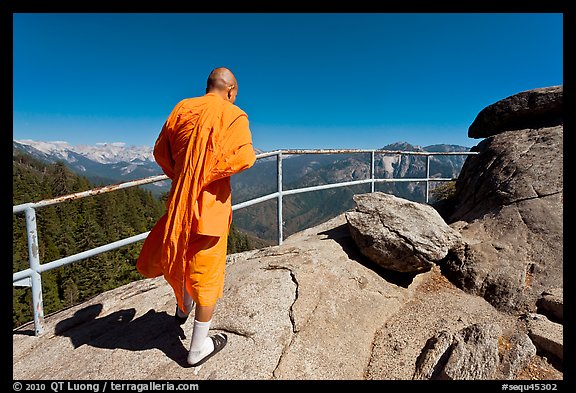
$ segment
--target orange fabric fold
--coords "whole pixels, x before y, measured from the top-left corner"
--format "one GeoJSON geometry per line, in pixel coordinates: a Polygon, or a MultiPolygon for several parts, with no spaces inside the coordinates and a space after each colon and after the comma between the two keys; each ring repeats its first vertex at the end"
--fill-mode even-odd
{"type": "MultiPolygon", "coordinates": [[[[227,235],[232,218],[230,176],[253,166],[255,158],[247,114],[236,106],[214,94],[209,93],[201,97],[185,99],[177,104],[163,126],[154,148],[154,157],[163,171],[173,182],[166,202],[167,212],[155,225],[144,242],[136,267],[140,273],[147,277],[155,277],[162,274],[173,288],[179,307],[183,309],[183,291],[186,285],[185,273],[190,264],[199,258],[194,256],[192,242],[200,239],[197,235],[223,237],[227,235]]],[[[214,302],[218,299],[207,299],[203,303],[214,302]]],[[[198,304],[198,296],[192,298],[198,304]]],[[[224,260],[227,251],[224,247],[224,260]]]]}
{"type": "Polygon", "coordinates": [[[227,242],[227,235],[219,237],[200,235],[194,235],[190,242],[191,246],[188,251],[190,260],[185,273],[186,284],[186,288],[188,292],[197,304],[204,306],[210,306],[215,304],[217,299],[221,298],[223,293],[226,260],[227,242]]]}

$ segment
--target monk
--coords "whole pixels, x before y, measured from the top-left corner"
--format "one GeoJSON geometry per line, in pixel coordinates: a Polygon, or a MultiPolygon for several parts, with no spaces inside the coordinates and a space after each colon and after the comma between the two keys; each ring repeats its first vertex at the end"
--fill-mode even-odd
{"type": "Polygon", "coordinates": [[[208,335],[217,301],[223,294],[228,234],[232,218],[230,176],[251,167],[256,159],[253,147],[247,114],[234,104],[238,93],[238,85],[234,75],[228,68],[221,67],[213,69],[207,80],[206,95],[184,99],[177,104],[165,122],[154,146],[154,156],[156,161],[172,182],[166,203],[167,212],[158,221],[150,232],[144,243],[136,265],[139,272],[146,277],[156,277],[162,275],[172,288],[176,299],[175,319],[181,324],[185,322],[195,305],[193,331],[187,361],[192,366],[199,366],[223,348],[227,342],[226,334],[208,335]]]}

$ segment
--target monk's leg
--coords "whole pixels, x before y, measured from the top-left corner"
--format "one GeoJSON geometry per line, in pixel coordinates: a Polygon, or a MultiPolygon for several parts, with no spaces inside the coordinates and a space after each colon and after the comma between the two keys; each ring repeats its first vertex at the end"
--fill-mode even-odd
{"type": "Polygon", "coordinates": [[[187,360],[189,364],[194,365],[214,351],[214,345],[212,339],[208,337],[210,326],[212,321],[212,317],[215,306],[204,306],[196,305],[195,315],[192,335],[190,347],[187,360]]]}
{"type": "Polygon", "coordinates": [[[176,312],[176,318],[182,325],[186,320],[190,312],[194,309],[195,303],[185,285],[184,290],[184,302],[185,310],[181,310],[177,305],[176,312]]]}
{"type": "Polygon", "coordinates": [[[213,355],[221,350],[227,344],[227,337],[225,334],[219,333],[211,337],[208,336],[208,334],[212,320],[212,316],[214,312],[215,306],[206,306],[196,305],[194,324],[190,348],[187,359],[188,363],[193,366],[198,366],[202,364],[213,355]]]}
{"type": "Polygon", "coordinates": [[[197,305],[195,309],[195,320],[202,322],[207,322],[211,321],[215,309],[215,305],[211,306],[203,306],[197,305]]]}
{"type": "Polygon", "coordinates": [[[226,344],[226,335],[220,334],[209,337],[208,335],[217,300],[222,296],[226,258],[226,237],[199,236],[193,243],[193,256],[190,268],[190,278],[192,294],[198,300],[196,304],[193,330],[189,352],[187,360],[190,365],[200,365],[211,356],[223,348],[226,344]]]}

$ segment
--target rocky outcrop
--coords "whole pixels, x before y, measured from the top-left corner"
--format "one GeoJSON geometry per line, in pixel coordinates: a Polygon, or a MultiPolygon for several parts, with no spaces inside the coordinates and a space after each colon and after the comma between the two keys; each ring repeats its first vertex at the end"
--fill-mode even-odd
{"type": "Polygon", "coordinates": [[[416,370],[412,379],[465,380],[484,380],[507,379],[525,367],[536,353],[536,348],[525,333],[515,333],[510,338],[506,338],[498,324],[490,323],[472,324],[454,334],[447,331],[440,331],[428,340],[416,362],[416,370]]]}
{"type": "MultiPolygon", "coordinates": [[[[437,263],[452,283],[472,294],[481,296],[498,309],[513,315],[526,315],[524,328],[503,339],[509,349],[499,353],[499,364],[478,360],[477,364],[464,352],[465,366],[454,357],[457,339],[450,340],[446,332],[431,337],[419,359],[415,379],[483,379],[489,377],[507,379],[526,363],[536,350],[562,362],[562,325],[557,323],[563,320],[563,127],[557,110],[562,101],[562,87],[520,93],[490,107],[477,118],[472,130],[496,124],[493,134],[475,148],[480,154],[468,158],[456,184],[456,206],[445,218],[461,236],[457,242],[442,242],[434,233],[446,224],[441,220],[430,220],[423,210],[412,208],[412,203],[390,196],[384,204],[373,202],[385,198],[376,194],[357,196],[357,209],[346,214],[354,240],[363,254],[388,269],[397,269],[407,261],[408,265],[426,267],[437,263]],[[444,258],[430,258],[413,244],[426,244],[413,240],[413,236],[431,239],[449,254],[444,258]],[[537,128],[516,130],[523,122],[522,117],[537,128]],[[489,119],[502,111],[515,113],[502,119],[489,119]],[[411,206],[411,214],[406,214],[398,205],[411,206]],[[538,123],[530,114],[531,110],[538,112],[538,123]],[[425,260],[429,265],[414,263],[425,260]]],[[[476,349],[470,353],[483,351],[476,349]]]]}
{"type": "Polygon", "coordinates": [[[212,379],[362,379],[371,355],[372,343],[377,329],[411,297],[410,283],[384,279],[375,270],[351,259],[348,253],[351,244],[344,217],[340,217],[294,240],[286,239],[284,246],[266,248],[228,256],[224,296],[219,302],[210,328],[215,332],[225,332],[228,336],[228,346],[211,361],[196,369],[188,367],[186,361],[193,323],[191,317],[182,327],[173,320],[175,304],[173,293],[162,277],[138,281],[99,295],[89,301],[45,318],[46,334],[36,337],[17,331],[14,335],[14,379],[212,379]]]}
{"type": "Polygon", "coordinates": [[[551,117],[557,118],[557,109],[561,102],[562,87],[554,87],[549,89],[538,89],[507,98],[482,115],[472,129],[498,124],[490,134],[474,148],[480,154],[468,157],[456,182],[455,209],[445,218],[451,227],[459,231],[464,242],[464,247],[452,255],[443,266],[444,273],[460,287],[483,297],[500,309],[510,312],[534,312],[539,298],[544,291],[563,287],[563,125],[536,128],[543,123],[536,123],[533,128],[514,130],[504,112],[513,111],[517,117],[526,116],[529,125],[533,118],[527,115],[532,109],[545,118],[546,112],[551,117]],[[495,115],[505,116],[500,124],[495,115]]]}
{"type": "Polygon", "coordinates": [[[501,132],[510,130],[533,129],[555,126],[563,123],[563,85],[533,89],[515,94],[486,107],[479,113],[469,128],[468,133],[469,138],[485,138],[501,132]]]}
{"type": "Polygon", "coordinates": [[[550,321],[546,316],[539,314],[531,313],[526,316],[528,330],[528,334],[540,352],[552,356],[559,361],[563,361],[563,327],[561,324],[550,321]]]}
{"type": "Polygon", "coordinates": [[[417,360],[414,379],[442,379],[461,380],[478,379],[483,380],[492,379],[498,364],[498,337],[502,334],[498,325],[488,324],[484,325],[473,325],[464,329],[451,337],[447,332],[440,332],[428,341],[421,355],[417,360]]]}
{"type": "Polygon", "coordinates": [[[527,334],[521,331],[514,332],[509,338],[503,335],[499,337],[499,346],[500,366],[494,379],[513,379],[518,375],[520,371],[528,366],[537,353],[537,348],[527,334]]]}
{"type": "Polygon", "coordinates": [[[414,202],[381,192],[357,195],[353,197],[357,207],[353,210],[345,213],[352,237],[363,254],[382,267],[399,272],[418,272],[429,270],[434,264],[445,258],[450,250],[460,245],[461,237],[457,231],[449,227],[435,209],[428,205],[414,202]]]}
{"type": "Polygon", "coordinates": [[[563,288],[553,288],[543,292],[538,300],[536,304],[538,313],[547,316],[550,320],[561,323],[563,320],[563,288]]]}
{"type": "MultiPolygon", "coordinates": [[[[360,253],[350,235],[345,215],[341,215],[333,220],[289,237],[283,245],[229,255],[224,295],[218,304],[210,333],[223,332],[228,335],[228,345],[212,359],[200,367],[192,368],[187,365],[186,358],[192,331],[192,317],[182,326],[173,319],[175,300],[171,289],[162,277],[141,280],[101,294],[86,302],[45,317],[45,333],[37,338],[33,333],[33,325],[24,325],[13,332],[13,378],[17,380],[35,379],[116,380],[240,380],[411,379],[419,356],[427,339],[439,331],[461,329],[473,323],[495,322],[504,331],[515,330],[518,318],[500,312],[483,299],[460,290],[441,275],[438,266],[417,275],[390,272],[373,263],[360,253]]],[[[539,379],[560,379],[563,375],[549,365],[544,364],[549,373],[539,379]]],[[[533,357],[531,363],[541,362],[541,358],[533,357]]],[[[509,378],[519,378],[521,370],[509,378]]]]}

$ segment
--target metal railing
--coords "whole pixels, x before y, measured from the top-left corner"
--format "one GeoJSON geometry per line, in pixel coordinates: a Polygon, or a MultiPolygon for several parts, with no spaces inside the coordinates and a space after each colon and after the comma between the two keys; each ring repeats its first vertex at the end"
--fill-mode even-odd
{"type": "MultiPolygon", "coordinates": [[[[357,149],[324,149],[320,150],[280,150],[258,154],[255,158],[259,159],[276,156],[277,188],[275,192],[232,205],[232,209],[237,210],[272,199],[277,199],[278,245],[283,243],[283,196],[320,190],[364,184],[371,184],[371,192],[375,192],[375,184],[387,182],[426,182],[425,197],[428,204],[429,183],[456,180],[452,178],[429,178],[430,157],[436,155],[474,155],[478,152],[425,152],[357,149]],[[282,164],[284,156],[308,154],[349,154],[353,153],[370,153],[370,178],[301,188],[284,190],[282,176],[282,164]],[[426,177],[420,178],[375,178],[375,154],[390,155],[417,155],[426,156],[426,177]]],[[[21,213],[25,214],[28,245],[29,268],[13,273],[13,286],[22,286],[31,287],[35,330],[37,336],[44,332],[44,316],[42,294],[41,273],[143,240],[147,237],[150,231],[130,237],[46,263],[40,263],[36,218],[36,209],[38,208],[127,188],[168,180],[167,175],[158,175],[150,177],[118,184],[106,186],[86,191],[30,203],[13,206],[13,214],[21,213]]]]}

